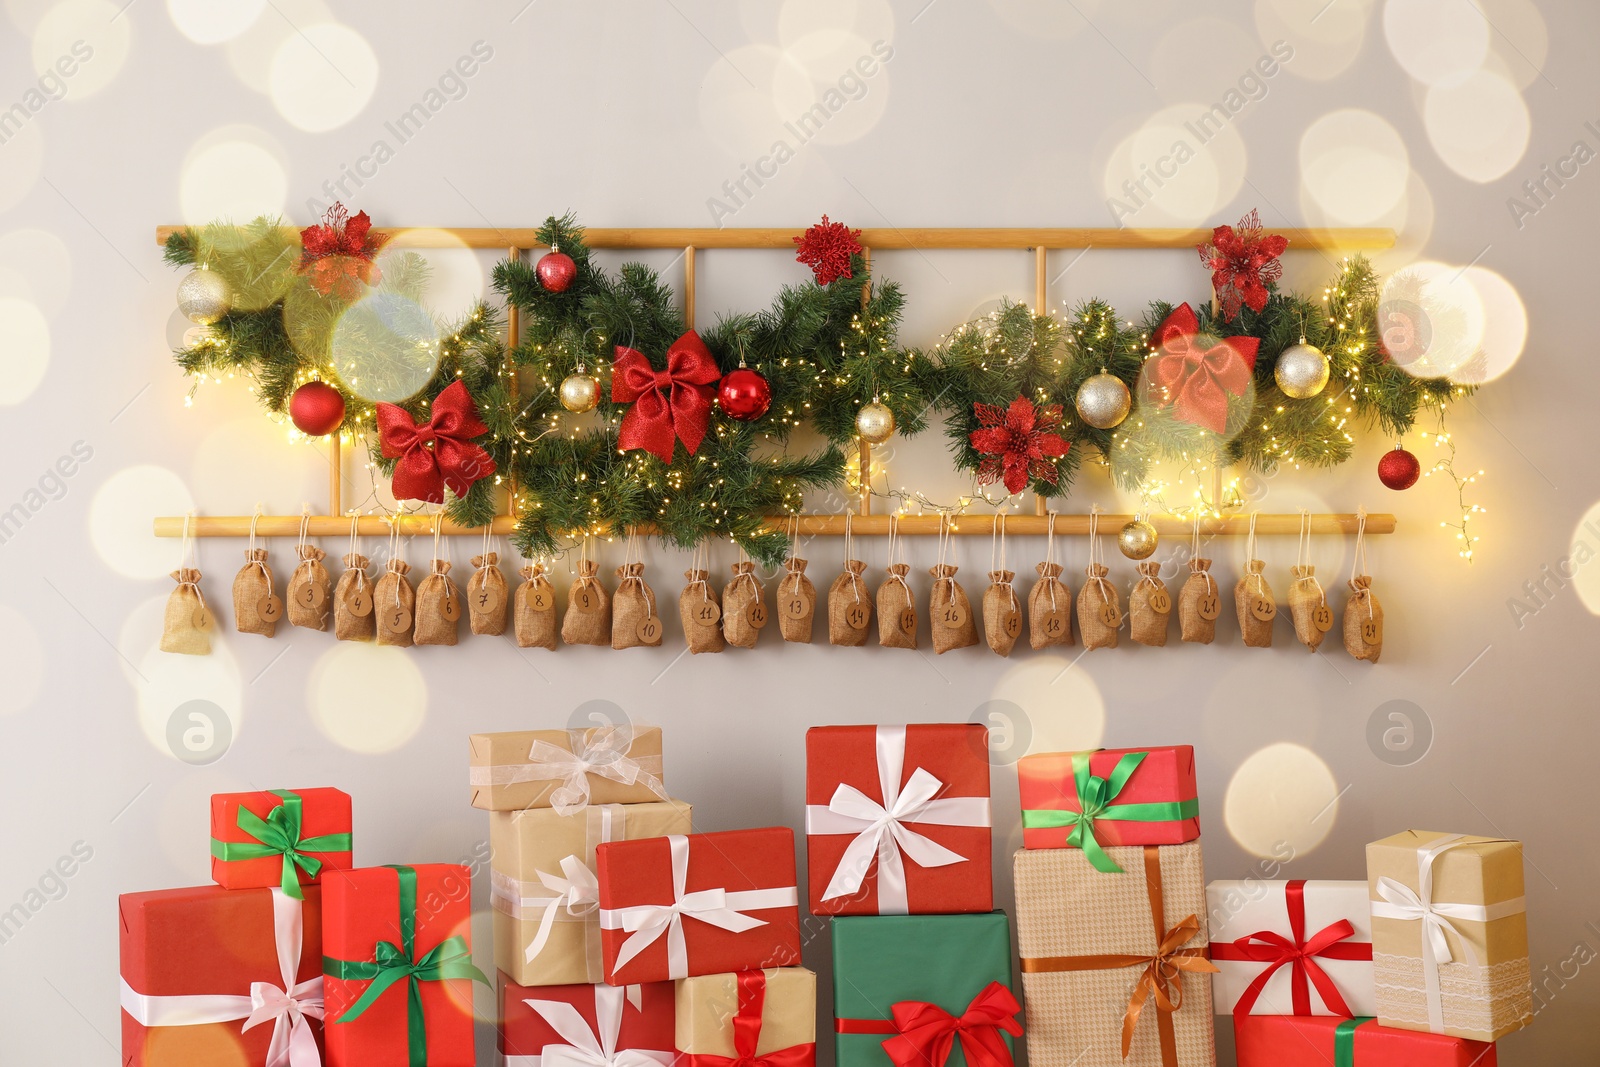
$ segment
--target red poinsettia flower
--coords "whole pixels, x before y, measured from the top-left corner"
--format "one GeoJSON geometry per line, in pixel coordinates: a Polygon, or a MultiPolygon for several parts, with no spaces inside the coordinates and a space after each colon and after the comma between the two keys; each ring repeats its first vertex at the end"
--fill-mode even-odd
{"type": "Polygon", "coordinates": [[[325,215],[323,223],[301,230],[302,256],[298,269],[318,292],[325,296],[332,295],[349,302],[360,296],[363,286],[376,285],[381,279],[381,269],[372,261],[387,239],[387,235],[371,232],[371,221],[365,210],[351,217],[342,203],[336,202],[325,215]]]}
{"type": "Polygon", "coordinates": [[[1269,295],[1268,284],[1282,277],[1283,269],[1278,259],[1287,248],[1288,240],[1284,236],[1263,233],[1257,210],[1253,210],[1234,227],[1224,225],[1214,228],[1212,242],[1197,247],[1201,259],[1212,272],[1212,280],[1223,319],[1228,322],[1238,316],[1242,304],[1259,313],[1265,308],[1269,295]]]}
{"type": "Polygon", "coordinates": [[[851,257],[864,251],[859,241],[860,229],[852,230],[842,223],[831,223],[825,213],[820,223],[809,227],[801,236],[791,239],[798,247],[796,260],[811,267],[818,284],[827,285],[839,277],[852,278],[851,257]]]}
{"type": "Polygon", "coordinates": [[[984,485],[1003,480],[1008,493],[1023,492],[1032,477],[1054,485],[1059,477],[1055,461],[1068,452],[1069,443],[1051,430],[1062,422],[1062,405],[1047,405],[1037,409],[1027,397],[1017,397],[1007,408],[979,403],[973,405],[981,428],[970,433],[971,446],[984,456],[977,473],[979,483],[984,485]]]}

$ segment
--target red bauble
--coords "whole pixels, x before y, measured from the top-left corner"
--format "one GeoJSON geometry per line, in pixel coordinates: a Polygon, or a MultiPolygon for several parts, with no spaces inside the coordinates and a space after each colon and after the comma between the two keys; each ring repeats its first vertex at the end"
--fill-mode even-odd
{"type": "Polygon", "coordinates": [[[289,400],[289,415],[297,429],[309,436],[318,437],[327,435],[338,429],[344,418],[346,408],[345,399],[338,389],[321,381],[310,381],[297,388],[289,400]]]}
{"type": "Polygon", "coordinates": [[[540,282],[546,290],[557,293],[564,292],[571,284],[576,277],[577,269],[574,260],[564,253],[553,250],[540,258],[536,266],[536,272],[540,282]]]}
{"type": "Polygon", "coordinates": [[[1398,446],[1381,457],[1378,467],[1378,475],[1383,484],[1391,490],[1406,490],[1418,481],[1421,471],[1420,463],[1416,455],[1398,446]]]}
{"type": "Polygon", "coordinates": [[[754,421],[765,415],[770,406],[772,396],[770,383],[761,373],[741,366],[723,377],[718,388],[718,401],[724,412],[732,418],[742,421],[754,421]]]}

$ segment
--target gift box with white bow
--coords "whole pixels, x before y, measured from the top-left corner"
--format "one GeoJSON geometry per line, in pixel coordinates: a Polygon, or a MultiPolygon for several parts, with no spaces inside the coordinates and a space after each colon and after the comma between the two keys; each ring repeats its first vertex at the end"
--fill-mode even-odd
{"type": "Polygon", "coordinates": [[[1219,969],[1211,982],[1216,1013],[1236,1014],[1356,1017],[1376,1015],[1369,906],[1366,882],[1331,880],[1215,880],[1207,885],[1211,960],[1219,969]]]}
{"type": "Polygon", "coordinates": [[[781,827],[603,843],[596,848],[603,963],[607,983],[619,985],[770,967],[797,966],[800,962],[798,895],[793,832],[781,827]]]}
{"type": "Polygon", "coordinates": [[[648,983],[627,988],[585,984],[533,987],[520,986],[503,974],[498,976],[500,1015],[498,1043],[503,1067],[672,1067],[674,1060],[674,990],[671,983],[648,983]]]}
{"type": "Polygon", "coordinates": [[[544,807],[569,815],[590,804],[627,804],[669,800],[663,781],[662,736],[659,728],[622,725],[609,725],[583,729],[520,731],[471,735],[469,778],[473,805],[481,809],[507,811],[544,807]]]}
{"type": "Polygon", "coordinates": [[[814,1067],[816,1047],[816,974],[800,966],[691,977],[676,982],[676,1050],[681,1056],[679,1067],[814,1067]]]}
{"type": "Polygon", "coordinates": [[[814,914],[916,914],[985,913],[993,908],[990,791],[987,729],[981,724],[816,727],[807,732],[807,837],[809,906],[814,914]]]}
{"type": "Polygon", "coordinates": [[[317,885],[304,886],[302,900],[288,896],[281,888],[230,890],[212,885],[120,895],[122,1067],[188,1067],[195,1064],[237,1064],[252,1067],[317,1067],[321,1062],[323,1002],[321,892],[317,885]]]}
{"type": "Polygon", "coordinates": [[[491,902],[496,967],[516,983],[527,987],[603,982],[595,850],[600,843],[690,833],[692,808],[677,801],[622,805],[590,805],[580,813],[563,816],[548,808],[491,813],[491,902]]]}

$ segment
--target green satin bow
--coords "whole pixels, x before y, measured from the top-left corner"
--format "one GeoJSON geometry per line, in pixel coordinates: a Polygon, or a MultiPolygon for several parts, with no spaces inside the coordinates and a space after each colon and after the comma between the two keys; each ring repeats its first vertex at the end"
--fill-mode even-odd
{"type": "Polygon", "coordinates": [[[1365,1024],[1373,1021],[1372,1017],[1352,1017],[1339,1023],[1335,1032],[1335,1067],[1355,1067],[1354,1037],[1356,1029],[1365,1024]]]}
{"type": "Polygon", "coordinates": [[[455,935],[443,941],[418,959],[415,954],[417,879],[416,870],[410,866],[389,865],[398,874],[401,945],[378,940],[372,961],[347,961],[323,957],[325,975],[343,980],[368,981],[369,986],[355,1003],[331,1023],[337,1024],[356,1020],[395,983],[405,979],[408,986],[408,1056],[411,1067],[427,1067],[426,1025],[421,997],[421,982],[451,979],[471,979],[490,985],[489,980],[471,961],[469,948],[463,935],[455,935]]]}
{"type": "Polygon", "coordinates": [[[1079,810],[1033,809],[1023,810],[1023,827],[1028,828],[1072,827],[1067,839],[1067,846],[1081,848],[1095,869],[1105,873],[1121,873],[1121,869],[1104,850],[1094,833],[1094,824],[1097,819],[1124,821],[1163,822],[1194,818],[1198,813],[1198,798],[1179,801],[1117,805],[1112,802],[1147,756],[1148,752],[1130,752],[1120,758],[1108,779],[1090,775],[1089,753],[1079,752],[1072,755],[1075,786],[1079,810]]]}
{"type": "Polygon", "coordinates": [[[255,840],[250,842],[224,842],[212,837],[210,846],[212,856],[226,862],[254,859],[282,855],[283,863],[281,886],[286,894],[295,899],[303,899],[297,868],[305,872],[309,880],[315,880],[324,863],[306,852],[326,853],[351,851],[351,833],[341,833],[302,839],[303,801],[298,794],[285,790],[270,790],[284,802],[263,819],[241,805],[237,817],[237,826],[255,840]]]}

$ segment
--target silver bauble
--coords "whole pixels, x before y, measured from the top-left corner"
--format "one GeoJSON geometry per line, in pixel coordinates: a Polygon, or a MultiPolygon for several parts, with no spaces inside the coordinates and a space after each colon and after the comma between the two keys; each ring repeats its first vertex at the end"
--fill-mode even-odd
{"type": "Polygon", "coordinates": [[[202,268],[194,268],[182,279],[177,290],[177,301],[180,312],[193,322],[200,325],[210,325],[220,320],[231,308],[231,287],[217,272],[202,268]]]}
{"type": "Polygon", "coordinates": [[[561,384],[559,396],[563,407],[570,412],[581,413],[591,411],[596,407],[599,397],[599,384],[596,378],[581,371],[565,378],[561,384]]]}
{"type": "Polygon", "coordinates": [[[1153,525],[1143,519],[1134,519],[1124,525],[1118,533],[1118,547],[1127,558],[1135,560],[1143,560],[1149,558],[1155,551],[1159,542],[1159,534],[1153,525]]]}
{"type": "Polygon", "coordinates": [[[1295,399],[1303,399],[1317,396],[1328,383],[1330,375],[1330,362],[1322,351],[1303,341],[1286,349],[1279,355],[1274,367],[1274,376],[1279,389],[1286,395],[1295,399]]]}
{"type": "Polygon", "coordinates": [[[882,444],[891,438],[895,430],[895,418],[890,408],[877,400],[863,406],[858,412],[856,419],[856,429],[859,436],[869,444],[882,444]]]}
{"type": "Polygon", "coordinates": [[[1131,412],[1131,395],[1126,383],[1105,371],[1088,378],[1080,387],[1074,400],[1077,414],[1089,425],[1098,429],[1111,429],[1122,423],[1131,412]]]}

